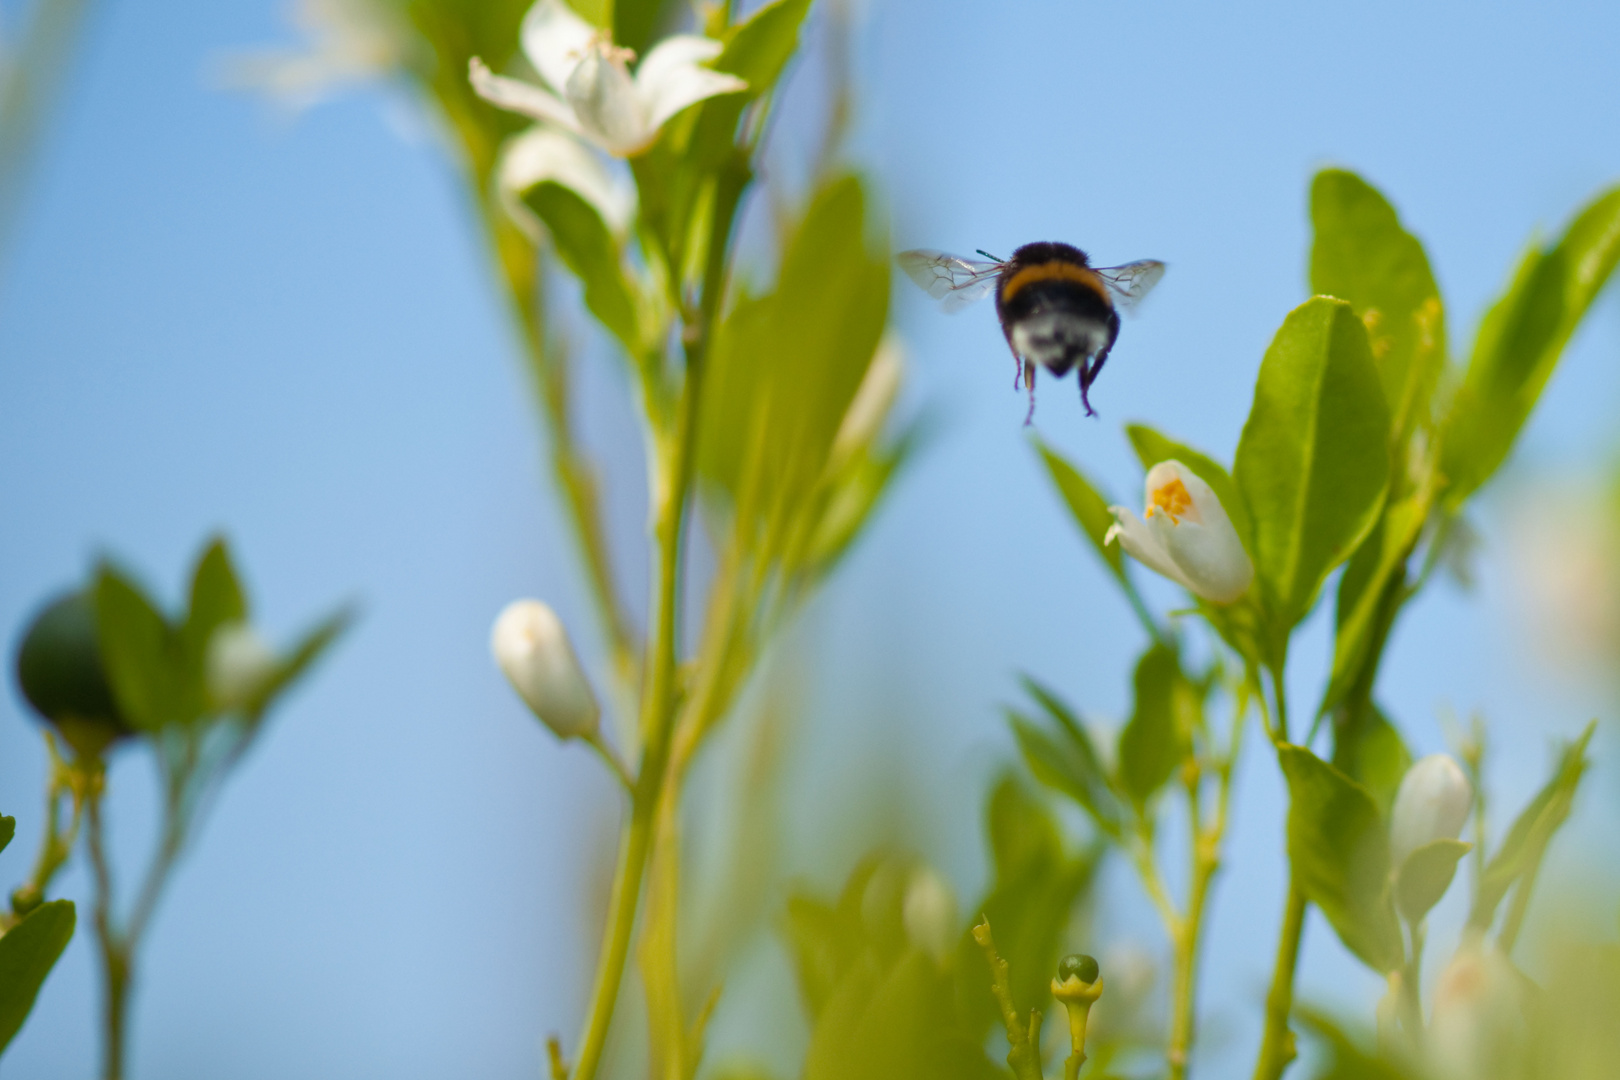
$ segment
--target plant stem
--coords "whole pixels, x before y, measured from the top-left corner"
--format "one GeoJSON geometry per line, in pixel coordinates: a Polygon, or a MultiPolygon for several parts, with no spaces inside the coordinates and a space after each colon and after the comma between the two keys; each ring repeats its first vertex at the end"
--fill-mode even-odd
{"type": "Polygon", "coordinates": [[[1410,927],[1410,956],[1402,972],[1399,1002],[1401,1022],[1405,1030],[1408,1046],[1415,1052],[1421,1048],[1424,1024],[1420,997],[1422,956],[1425,940],[1425,926],[1421,921],[1410,927]]]}
{"type": "Polygon", "coordinates": [[[1267,996],[1264,1033],[1253,1080],[1278,1080],[1287,1066],[1297,1055],[1293,1034],[1288,1025],[1292,1004],[1294,974],[1299,954],[1307,902],[1303,893],[1292,883],[1288,893],[1271,986],[1267,996]]]}
{"type": "Polygon", "coordinates": [[[88,792],[86,810],[89,853],[96,896],[94,922],[103,964],[104,995],[103,1006],[103,1080],[121,1080],[123,1074],[129,982],[131,977],[131,958],[127,942],[114,925],[112,875],[105,844],[105,832],[101,809],[102,787],[98,775],[88,792]]]}
{"type": "Polygon", "coordinates": [[[972,929],[972,935],[981,948],[991,969],[992,979],[991,990],[1002,1016],[1010,1047],[1007,1061],[1018,1080],[1043,1080],[1038,1041],[1040,1020],[1038,1013],[1033,1013],[1028,1027],[1021,1018],[1011,995],[1008,963],[996,950],[987,917],[972,929]],[[1032,1033],[1036,1041],[1032,1044],[1032,1033]]]}

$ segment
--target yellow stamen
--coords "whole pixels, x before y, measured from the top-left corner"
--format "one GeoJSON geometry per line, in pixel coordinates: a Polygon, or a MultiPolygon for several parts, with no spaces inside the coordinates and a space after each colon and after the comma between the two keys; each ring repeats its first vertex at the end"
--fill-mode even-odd
{"type": "Polygon", "coordinates": [[[1180,517],[1185,516],[1192,508],[1192,499],[1181,479],[1177,477],[1154,489],[1151,494],[1151,504],[1146,511],[1146,517],[1151,518],[1157,512],[1162,512],[1168,516],[1174,524],[1179,524],[1180,517]]]}

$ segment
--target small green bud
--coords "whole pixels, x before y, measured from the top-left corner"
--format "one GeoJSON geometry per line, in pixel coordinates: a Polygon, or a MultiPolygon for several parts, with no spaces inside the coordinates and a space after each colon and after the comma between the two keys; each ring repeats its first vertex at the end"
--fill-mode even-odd
{"type": "Polygon", "coordinates": [[[24,917],[40,906],[44,899],[38,887],[32,884],[25,884],[15,889],[11,895],[10,901],[13,913],[19,918],[24,917]]]}
{"type": "Polygon", "coordinates": [[[15,670],[24,697],[43,719],[52,724],[77,751],[95,756],[116,740],[133,733],[116,702],[102,659],[94,600],[88,592],[81,591],[60,596],[45,606],[30,624],[17,651],[15,670]]]}
{"type": "Polygon", "coordinates": [[[1058,979],[1065,982],[1071,977],[1077,977],[1081,983],[1090,984],[1095,982],[1099,974],[1099,964],[1093,956],[1082,954],[1071,954],[1061,960],[1058,967],[1058,979]]]}

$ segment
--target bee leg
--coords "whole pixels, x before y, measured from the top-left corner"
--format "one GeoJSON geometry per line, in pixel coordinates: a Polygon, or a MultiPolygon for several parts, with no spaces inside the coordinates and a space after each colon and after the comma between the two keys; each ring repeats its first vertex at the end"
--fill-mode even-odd
{"type": "Polygon", "coordinates": [[[1022,382],[1021,382],[1024,365],[1023,360],[1014,353],[1015,365],[1015,378],[1013,388],[1016,391],[1022,388],[1022,382]]]}
{"type": "Polygon", "coordinates": [[[1035,364],[1025,361],[1023,368],[1023,374],[1028,393],[1028,410],[1023,426],[1030,426],[1035,410],[1035,364]]]}
{"type": "Polygon", "coordinates": [[[1106,360],[1112,345],[1103,347],[1091,363],[1083,361],[1077,373],[1077,380],[1079,384],[1081,400],[1087,416],[1096,416],[1097,412],[1089,405],[1088,394],[1089,386],[1095,381],[1106,360]]]}

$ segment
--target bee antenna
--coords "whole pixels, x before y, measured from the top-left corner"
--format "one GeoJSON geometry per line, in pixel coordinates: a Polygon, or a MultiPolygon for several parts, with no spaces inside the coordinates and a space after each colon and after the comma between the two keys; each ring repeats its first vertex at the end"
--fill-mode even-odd
{"type": "Polygon", "coordinates": [[[1005,261],[981,249],[975,249],[977,254],[983,255],[988,259],[994,262],[1000,263],[1005,261]]]}

